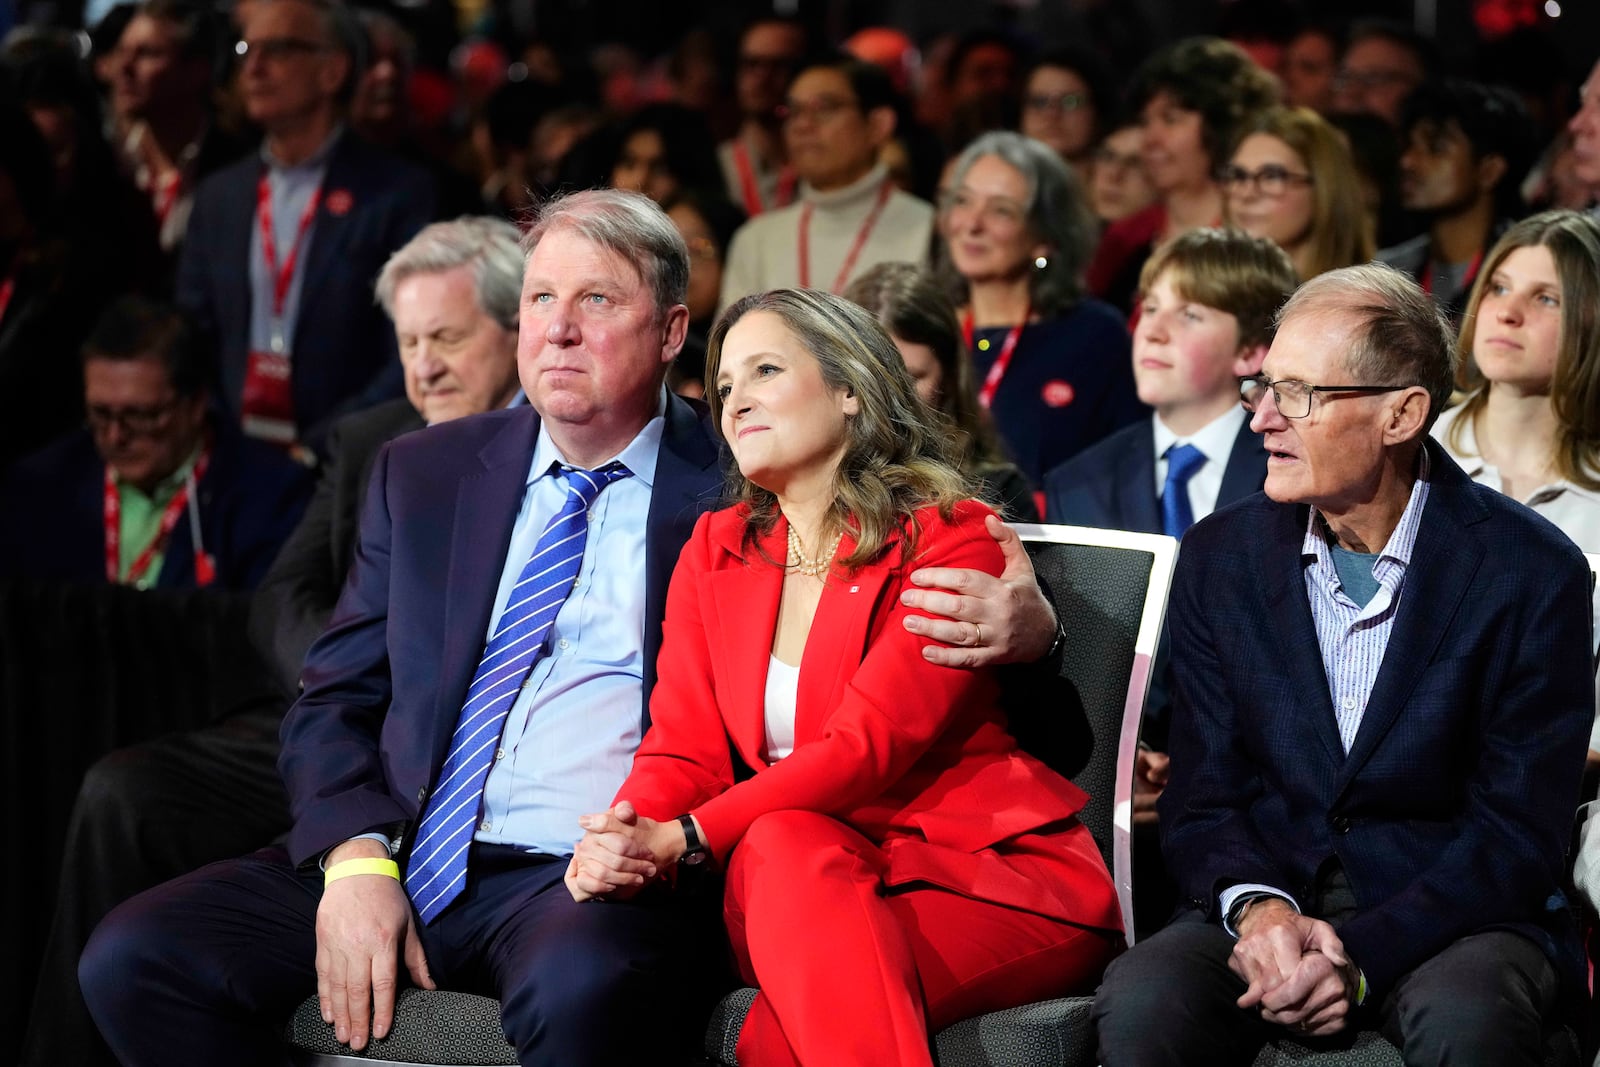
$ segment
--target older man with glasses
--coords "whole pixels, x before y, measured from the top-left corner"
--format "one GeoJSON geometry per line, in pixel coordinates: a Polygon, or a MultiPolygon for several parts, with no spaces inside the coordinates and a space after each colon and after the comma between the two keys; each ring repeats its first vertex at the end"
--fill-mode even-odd
{"type": "Polygon", "coordinates": [[[1265,493],[1209,517],[1187,533],[1172,593],[1172,777],[1160,802],[1164,852],[1187,904],[1167,927],[1112,965],[1095,1007],[1106,1064],[1248,1063],[1265,1041],[1290,1035],[1316,1048],[1347,1048],[1355,1029],[1379,1029],[1411,1063],[1539,1064],[1568,1007],[1585,992],[1582,953],[1560,886],[1593,709],[1587,564],[1575,545],[1535,514],[1473,485],[1426,433],[1452,391],[1453,335],[1420,287],[1395,270],[1366,264],[1312,279],[1289,300],[1260,375],[1243,380],[1240,394],[1269,455],[1265,493]]]}

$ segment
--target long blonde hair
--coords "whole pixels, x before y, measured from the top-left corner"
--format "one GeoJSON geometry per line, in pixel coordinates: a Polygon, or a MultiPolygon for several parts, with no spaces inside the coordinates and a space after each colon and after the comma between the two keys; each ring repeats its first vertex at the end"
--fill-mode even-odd
{"type": "MultiPolygon", "coordinates": [[[[908,543],[903,556],[908,560],[915,551],[916,531],[910,517],[920,508],[933,505],[949,520],[957,503],[974,495],[972,482],[959,470],[950,444],[957,438],[947,417],[923,404],[893,340],[872,315],[854,303],[826,292],[804,289],[781,289],[745,296],[730,307],[714,326],[707,348],[706,371],[712,413],[720,427],[724,404],[715,385],[727,333],[746,314],[761,311],[776,314],[819,364],[823,380],[830,389],[843,390],[857,399],[858,413],[848,419],[846,448],[834,476],[830,524],[853,534],[857,547],[840,563],[851,569],[870,562],[881,552],[893,530],[901,529],[908,543]]],[[[780,515],[776,495],[745,478],[735,467],[729,474],[730,496],[750,509],[744,538],[749,545],[772,529],[780,515]]]]}

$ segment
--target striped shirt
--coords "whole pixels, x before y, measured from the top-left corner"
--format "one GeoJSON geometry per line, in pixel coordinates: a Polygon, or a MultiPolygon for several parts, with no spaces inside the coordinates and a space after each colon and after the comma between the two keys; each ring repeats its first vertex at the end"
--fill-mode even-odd
{"type": "Polygon", "coordinates": [[[1365,607],[1357,605],[1343,590],[1326,536],[1327,527],[1319,512],[1312,508],[1302,551],[1305,584],[1344,752],[1350,751],[1386,651],[1428,493],[1429,459],[1424,449],[1419,472],[1406,507],[1372,569],[1379,588],[1365,607]]]}

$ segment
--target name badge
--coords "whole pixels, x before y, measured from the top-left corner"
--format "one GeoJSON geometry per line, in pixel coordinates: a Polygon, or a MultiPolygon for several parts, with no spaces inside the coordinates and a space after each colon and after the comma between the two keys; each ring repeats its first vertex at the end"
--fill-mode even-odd
{"type": "Polygon", "coordinates": [[[291,363],[286,352],[253,350],[249,354],[241,401],[241,425],[245,433],[256,438],[280,444],[292,444],[296,438],[291,387],[291,363]]]}

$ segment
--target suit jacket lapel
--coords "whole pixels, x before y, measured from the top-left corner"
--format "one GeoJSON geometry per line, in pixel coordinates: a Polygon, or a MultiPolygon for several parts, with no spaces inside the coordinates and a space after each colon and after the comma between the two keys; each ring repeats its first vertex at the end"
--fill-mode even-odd
{"type": "Polygon", "coordinates": [[[538,427],[537,415],[528,407],[525,417],[513,419],[476,456],[482,467],[461,476],[456,488],[442,631],[444,643],[435,716],[435,765],[442,761],[468,687],[482,653],[489,622],[526,481],[538,427]]]}
{"type": "Polygon", "coordinates": [[[1484,554],[1480,543],[1464,535],[1463,526],[1482,514],[1462,492],[1470,484],[1459,471],[1445,471],[1437,453],[1433,458],[1433,481],[1402,586],[1400,600],[1388,645],[1338,786],[1341,790],[1347,786],[1374,751],[1405,706],[1419,678],[1434,659],[1484,554]]]}
{"type": "Polygon", "coordinates": [[[1115,468],[1113,491],[1119,513],[1114,519],[1113,526],[1137,532],[1161,533],[1163,529],[1159,505],[1151,473],[1155,466],[1154,441],[1147,422],[1142,424],[1146,431],[1135,436],[1132,447],[1118,455],[1115,468]]]}
{"type": "Polygon", "coordinates": [[[359,212],[361,198],[366,191],[352,156],[360,147],[352,145],[353,134],[347,130],[342,133],[330,152],[320,191],[320,201],[306,254],[305,270],[302,282],[298,322],[312,321],[308,311],[315,305],[324,277],[338,260],[348,240],[350,229],[359,212]],[[346,202],[337,213],[329,210],[330,194],[338,191],[346,202]]]}
{"type": "MultiPolygon", "coordinates": [[[[782,590],[783,569],[767,561],[785,559],[787,526],[781,519],[773,531],[759,543],[767,558],[753,547],[735,542],[722,545],[744,561],[710,573],[702,600],[709,647],[717,650],[726,689],[718,695],[725,703],[724,720],[737,750],[751,767],[761,767],[765,736],[765,687],[782,590]]],[[[739,528],[730,523],[730,532],[739,528]]]]}
{"type": "MultiPolygon", "coordinates": [[[[901,544],[892,539],[883,557],[851,574],[829,576],[816,612],[802,659],[797,696],[795,736],[797,746],[816,738],[844,697],[845,688],[854,676],[864,656],[870,635],[874,612],[901,552],[901,544]]],[[[848,555],[856,545],[848,533],[841,541],[840,556],[848,555]]]]}
{"type": "Polygon", "coordinates": [[[1335,767],[1345,760],[1306,587],[1301,552],[1309,511],[1304,507],[1273,508],[1274,519],[1263,563],[1263,587],[1265,602],[1261,618],[1273,620],[1281,628],[1274,643],[1282,668],[1288,673],[1293,706],[1284,710],[1308,732],[1314,734],[1335,767]]]}
{"type": "Polygon", "coordinates": [[[1265,480],[1267,456],[1260,436],[1252,432],[1247,419],[1242,423],[1225,466],[1216,504],[1218,509],[1261,490],[1265,480]]]}

